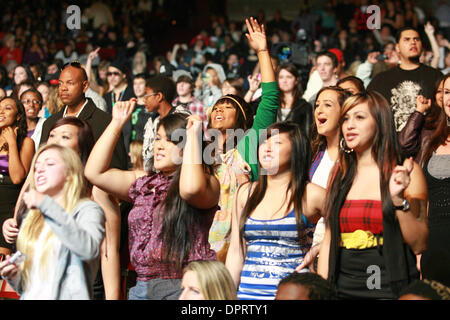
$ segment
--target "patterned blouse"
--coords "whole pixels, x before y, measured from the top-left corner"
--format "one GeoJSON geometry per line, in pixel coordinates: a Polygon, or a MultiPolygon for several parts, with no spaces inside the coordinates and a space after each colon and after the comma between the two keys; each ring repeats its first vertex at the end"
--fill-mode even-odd
{"type": "MultiPolygon", "coordinates": [[[[134,205],[128,216],[129,234],[129,242],[130,260],[137,274],[137,280],[144,281],[157,278],[164,279],[178,279],[182,278],[182,272],[174,270],[168,263],[162,262],[161,254],[163,245],[160,236],[162,229],[162,204],[167,194],[168,189],[172,180],[172,176],[166,177],[160,173],[151,173],[148,175],[137,179],[129,191],[129,195],[134,205]]],[[[210,227],[216,208],[209,210],[201,210],[204,217],[204,222],[200,225],[193,226],[194,244],[187,260],[183,265],[195,260],[216,260],[216,254],[210,247],[207,240],[209,227],[210,227]]]]}
{"type": "Polygon", "coordinates": [[[209,242],[214,250],[218,253],[224,246],[224,245],[229,243],[231,226],[232,208],[236,192],[240,184],[249,180],[250,178],[250,167],[244,160],[236,148],[221,155],[221,163],[215,167],[215,177],[219,180],[221,192],[220,193],[219,205],[220,209],[216,213],[209,234],[209,242]]]}

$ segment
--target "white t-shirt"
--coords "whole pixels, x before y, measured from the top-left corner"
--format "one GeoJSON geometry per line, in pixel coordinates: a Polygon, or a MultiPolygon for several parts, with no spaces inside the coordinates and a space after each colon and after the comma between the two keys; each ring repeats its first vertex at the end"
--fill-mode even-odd
{"type": "MultiPolygon", "coordinates": [[[[324,188],[327,188],[327,184],[330,172],[333,167],[335,162],[330,159],[327,149],[326,149],[322,159],[313,176],[311,182],[316,184],[324,188]]],[[[323,218],[321,218],[316,225],[316,228],[314,232],[313,238],[313,242],[312,246],[314,246],[321,243],[324,237],[325,231],[325,223],[323,218]]]]}
{"type": "Polygon", "coordinates": [[[326,188],[330,172],[335,163],[335,162],[330,159],[327,149],[326,149],[322,159],[313,176],[311,182],[316,184],[324,188],[326,188]]]}

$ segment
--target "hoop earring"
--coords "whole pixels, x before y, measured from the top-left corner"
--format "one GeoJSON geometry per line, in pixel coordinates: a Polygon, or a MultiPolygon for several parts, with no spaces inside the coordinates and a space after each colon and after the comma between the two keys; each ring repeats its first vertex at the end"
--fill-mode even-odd
{"type": "Polygon", "coordinates": [[[341,138],[340,143],[340,149],[346,153],[349,154],[353,152],[354,151],[353,149],[349,149],[345,144],[345,142],[344,138],[341,138]]]}

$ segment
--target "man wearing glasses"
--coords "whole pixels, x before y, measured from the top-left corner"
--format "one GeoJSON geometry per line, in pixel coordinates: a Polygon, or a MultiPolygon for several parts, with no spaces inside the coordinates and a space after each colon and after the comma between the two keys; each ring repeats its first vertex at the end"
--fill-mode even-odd
{"type": "Polygon", "coordinates": [[[182,113],[190,115],[192,113],[182,106],[174,107],[171,104],[176,94],[176,86],[172,79],[166,76],[159,75],[148,79],[146,83],[145,94],[144,96],[145,106],[148,112],[156,112],[157,116],[154,118],[149,118],[145,126],[144,131],[143,149],[144,167],[145,171],[153,170],[153,158],[154,152],[153,147],[156,136],[157,126],[160,120],[169,114],[174,113],[182,113]]]}
{"type": "MultiPolygon", "coordinates": [[[[126,101],[136,96],[134,95],[133,86],[129,82],[126,75],[127,71],[127,68],[125,63],[119,60],[116,60],[111,63],[107,70],[107,80],[109,87],[110,91],[106,93],[104,97],[106,102],[107,112],[111,114],[114,104],[118,101],[126,101]]],[[[132,139],[132,125],[130,119],[125,125],[122,131],[124,137],[124,141],[125,147],[127,154],[129,151],[129,145],[132,139]]]]}

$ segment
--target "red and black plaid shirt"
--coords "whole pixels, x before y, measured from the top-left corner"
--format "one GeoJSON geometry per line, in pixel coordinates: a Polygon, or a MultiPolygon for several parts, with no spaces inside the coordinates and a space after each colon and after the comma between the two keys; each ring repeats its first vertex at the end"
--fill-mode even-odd
{"type": "Polygon", "coordinates": [[[340,233],[350,233],[359,230],[369,231],[375,234],[383,234],[383,223],[382,202],[378,200],[346,200],[343,205],[340,212],[340,233]]]}

